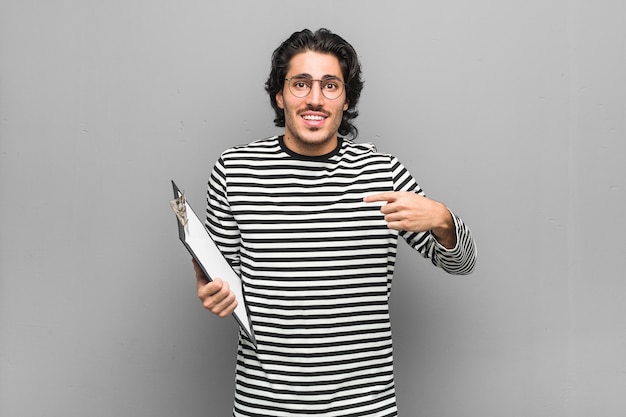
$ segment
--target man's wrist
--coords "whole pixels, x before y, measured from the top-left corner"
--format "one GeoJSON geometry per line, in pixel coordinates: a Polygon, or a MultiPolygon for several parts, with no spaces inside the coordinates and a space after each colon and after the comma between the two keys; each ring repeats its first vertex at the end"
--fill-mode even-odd
{"type": "Polygon", "coordinates": [[[453,249],[456,245],[456,232],[455,223],[452,214],[446,206],[442,204],[442,212],[441,219],[438,226],[434,227],[431,232],[435,238],[440,244],[448,249],[453,249]]]}

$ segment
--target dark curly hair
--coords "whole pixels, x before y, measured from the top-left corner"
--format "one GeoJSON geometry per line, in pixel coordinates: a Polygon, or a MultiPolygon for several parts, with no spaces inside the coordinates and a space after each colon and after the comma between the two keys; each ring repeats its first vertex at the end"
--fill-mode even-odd
{"type": "Polygon", "coordinates": [[[361,66],[356,52],[352,46],[340,36],[333,33],[327,29],[321,28],[314,33],[307,29],[294,33],[277,48],[273,53],[271,61],[271,71],[265,85],[265,90],[269,94],[271,103],[276,115],[274,122],[277,127],[285,127],[284,110],[278,107],[275,95],[282,90],[290,61],[296,55],[300,53],[310,51],[334,55],[339,61],[345,83],[348,105],[348,109],[344,111],[341,123],[338,130],[339,134],[345,136],[350,135],[356,139],[359,130],[350,122],[358,116],[357,105],[364,84],[361,78],[361,66]]]}

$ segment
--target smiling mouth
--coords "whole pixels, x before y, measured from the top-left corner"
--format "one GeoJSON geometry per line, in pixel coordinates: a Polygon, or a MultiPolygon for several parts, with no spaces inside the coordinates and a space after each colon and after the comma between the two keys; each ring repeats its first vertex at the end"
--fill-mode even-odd
{"type": "Polygon", "coordinates": [[[325,117],[320,115],[303,115],[302,118],[309,121],[321,121],[325,119],[325,117]]]}

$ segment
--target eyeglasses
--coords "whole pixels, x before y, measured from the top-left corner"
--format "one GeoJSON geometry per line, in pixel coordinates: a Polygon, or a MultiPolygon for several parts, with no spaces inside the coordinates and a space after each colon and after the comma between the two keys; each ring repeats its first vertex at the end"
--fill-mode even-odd
{"type": "Polygon", "coordinates": [[[331,77],[320,80],[316,80],[306,77],[294,77],[292,78],[286,78],[290,91],[295,97],[302,98],[306,97],[311,91],[313,82],[319,82],[322,93],[327,99],[334,100],[340,97],[344,91],[345,87],[343,82],[337,78],[331,77]]]}

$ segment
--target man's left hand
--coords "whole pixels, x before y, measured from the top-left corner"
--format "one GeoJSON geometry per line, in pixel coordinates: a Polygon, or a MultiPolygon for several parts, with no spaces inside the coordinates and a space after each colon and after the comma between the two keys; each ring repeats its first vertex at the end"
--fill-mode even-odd
{"type": "Polygon", "coordinates": [[[390,229],[403,230],[413,232],[431,231],[439,243],[450,250],[456,246],[456,231],[452,215],[444,204],[412,192],[385,192],[365,197],[364,201],[368,203],[383,201],[387,203],[381,207],[381,211],[390,229]]]}

